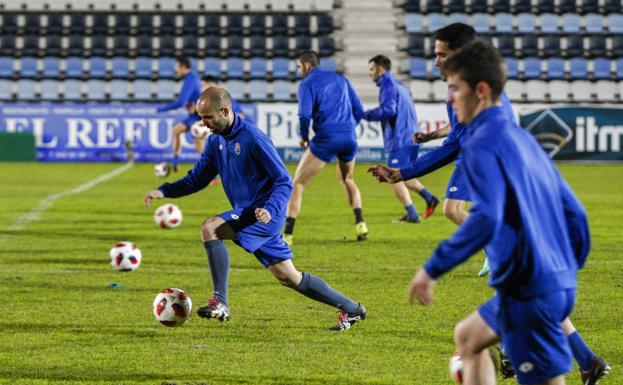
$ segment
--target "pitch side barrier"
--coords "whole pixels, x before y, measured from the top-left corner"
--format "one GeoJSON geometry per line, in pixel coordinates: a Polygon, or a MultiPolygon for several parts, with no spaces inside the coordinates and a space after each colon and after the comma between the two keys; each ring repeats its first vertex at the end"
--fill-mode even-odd
{"type": "MultiPolygon", "coordinates": [[[[137,162],[157,162],[170,160],[172,126],[187,114],[182,110],[156,114],[155,104],[135,104],[121,105],[99,104],[19,104],[0,104],[0,133],[32,133],[35,139],[36,159],[40,161],[53,162],[77,161],[98,162],[125,161],[129,147],[137,162]]],[[[623,106],[532,105],[514,105],[522,126],[530,130],[548,153],[557,160],[586,161],[623,161],[621,142],[623,131],[623,106]]],[[[272,139],[285,162],[297,162],[303,152],[299,146],[297,103],[258,103],[241,105],[247,118],[252,120],[272,139]]],[[[357,161],[362,162],[385,162],[382,144],[382,132],[379,123],[362,121],[357,128],[359,150],[357,161]]],[[[448,124],[445,105],[440,103],[431,104],[417,103],[416,108],[420,129],[426,131],[436,130],[448,124]]],[[[182,137],[182,161],[195,162],[199,157],[195,152],[191,134],[182,137]]],[[[443,141],[439,140],[423,145],[422,152],[438,145],[443,141]]]]}

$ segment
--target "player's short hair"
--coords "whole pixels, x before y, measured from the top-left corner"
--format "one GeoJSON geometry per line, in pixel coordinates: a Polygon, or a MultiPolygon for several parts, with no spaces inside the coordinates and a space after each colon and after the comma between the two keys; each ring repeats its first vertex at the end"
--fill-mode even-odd
{"type": "Polygon", "coordinates": [[[320,65],[320,57],[317,52],[316,52],[312,50],[308,50],[300,54],[298,58],[301,63],[309,63],[313,66],[311,67],[316,67],[320,65]]]}
{"type": "Polygon", "coordinates": [[[475,39],[448,57],[443,65],[443,69],[446,74],[456,74],[465,81],[466,81],[473,90],[479,82],[484,82],[490,85],[492,101],[497,101],[504,87],[506,81],[506,77],[503,58],[497,49],[488,41],[481,39],[475,39]]]}
{"type": "Polygon", "coordinates": [[[187,68],[190,69],[192,68],[192,64],[190,60],[190,59],[185,56],[178,56],[177,58],[176,56],[176,61],[178,64],[187,68]]]}
{"type": "Polygon", "coordinates": [[[374,63],[377,67],[381,67],[387,71],[391,71],[391,65],[392,65],[391,61],[388,56],[382,55],[377,55],[375,56],[369,60],[369,63],[374,63]]]}
{"type": "Polygon", "coordinates": [[[209,83],[217,84],[219,83],[219,79],[218,78],[211,75],[203,75],[201,79],[201,81],[209,83]]]}
{"type": "Polygon", "coordinates": [[[434,40],[445,42],[450,50],[455,50],[462,47],[477,38],[474,28],[464,23],[453,23],[437,30],[434,36],[434,40]]]}

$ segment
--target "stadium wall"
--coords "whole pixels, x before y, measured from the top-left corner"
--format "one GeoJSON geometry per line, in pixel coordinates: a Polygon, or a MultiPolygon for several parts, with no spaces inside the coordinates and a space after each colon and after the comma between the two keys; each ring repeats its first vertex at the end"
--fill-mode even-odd
{"type": "MultiPolygon", "coordinates": [[[[160,114],[155,113],[155,104],[112,105],[108,104],[20,104],[0,104],[0,133],[30,132],[35,135],[37,150],[37,160],[49,162],[78,161],[105,162],[127,160],[126,143],[131,141],[137,162],[157,162],[171,159],[171,127],[186,114],[183,110],[160,114]]],[[[521,125],[532,131],[543,147],[555,160],[622,161],[621,140],[623,133],[623,106],[578,106],[518,104],[514,106],[519,117],[521,125]]],[[[283,159],[287,162],[298,161],[302,153],[299,147],[297,103],[258,103],[242,105],[248,119],[252,120],[271,137],[283,159]]],[[[383,149],[381,129],[379,123],[362,121],[357,128],[357,135],[360,148],[357,160],[365,162],[381,162],[385,160],[383,149]]],[[[446,105],[417,103],[416,108],[421,129],[425,131],[434,130],[447,124],[446,105]]],[[[189,133],[182,140],[183,147],[182,161],[192,161],[198,159],[189,133]]],[[[425,144],[423,151],[438,145],[441,140],[425,144]]]]}

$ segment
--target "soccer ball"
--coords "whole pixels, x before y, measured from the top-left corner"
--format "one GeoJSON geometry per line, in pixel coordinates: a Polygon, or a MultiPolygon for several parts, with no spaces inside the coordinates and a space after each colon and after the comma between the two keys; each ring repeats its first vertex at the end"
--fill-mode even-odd
{"type": "Polygon", "coordinates": [[[167,177],[170,173],[170,167],[168,163],[166,162],[162,162],[157,164],[154,166],[154,174],[156,177],[163,178],[167,177]]]}
{"type": "Polygon", "coordinates": [[[142,255],[140,250],[134,243],[125,241],[117,244],[110,250],[110,263],[116,270],[126,272],[135,270],[140,266],[142,255]]]}
{"type": "Polygon", "coordinates": [[[154,214],[154,220],[161,228],[168,229],[174,228],[179,226],[182,222],[183,216],[181,211],[176,205],[170,204],[166,204],[157,208],[154,214]]]}
{"type": "Polygon", "coordinates": [[[458,353],[454,353],[449,362],[449,368],[450,374],[453,380],[458,384],[462,384],[463,378],[463,374],[464,364],[461,358],[458,353]]]}
{"type": "Polygon", "coordinates": [[[210,131],[206,125],[205,125],[201,122],[197,122],[191,126],[191,133],[194,138],[202,139],[206,137],[210,134],[210,131]]]}
{"type": "Polygon", "coordinates": [[[161,291],[156,297],[153,303],[153,309],[154,317],[163,325],[169,327],[174,327],[181,326],[191,316],[192,308],[192,301],[185,291],[175,288],[168,288],[161,291]]]}

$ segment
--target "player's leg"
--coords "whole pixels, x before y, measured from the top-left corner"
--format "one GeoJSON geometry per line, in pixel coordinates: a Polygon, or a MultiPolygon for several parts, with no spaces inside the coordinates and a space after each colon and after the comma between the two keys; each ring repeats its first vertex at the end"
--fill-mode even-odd
{"type": "Polygon", "coordinates": [[[284,239],[288,244],[292,244],[293,237],[292,237],[295,221],[300,212],[301,208],[303,193],[306,185],[321,169],[325,167],[326,162],[315,156],[309,148],[304,153],[295,171],[293,192],[288,203],[286,217],[286,223],[284,231],[284,239]]]}
{"type": "Polygon", "coordinates": [[[464,222],[468,215],[468,213],[465,208],[467,201],[463,200],[450,199],[446,198],[443,203],[443,213],[446,217],[457,225],[460,225],[464,222]]]}
{"type": "Polygon", "coordinates": [[[394,194],[406,211],[406,215],[405,215],[394,222],[401,223],[420,223],[420,218],[416,211],[410,196],[409,190],[404,182],[399,182],[394,184],[389,184],[390,187],[394,193],[394,194]]]}
{"type": "Polygon", "coordinates": [[[355,165],[354,155],[350,160],[345,160],[338,158],[336,170],[339,183],[344,187],[349,204],[352,208],[355,216],[355,227],[357,236],[357,240],[363,240],[367,239],[368,229],[363,217],[361,196],[360,191],[353,177],[355,165]]]}
{"type": "Polygon", "coordinates": [[[222,321],[230,318],[227,295],[229,267],[229,254],[222,240],[236,240],[236,235],[234,231],[223,218],[216,216],[206,219],[201,225],[201,237],[207,255],[211,273],[213,285],[213,296],[209,301],[207,306],[199,308],[197,313],[200,317],[207,318],[215,318],[222,321]]]}
{"type": "Polygon", "coordinates": [[[367,313],[362,304],[356,302],[345,296],[330,286],[322,279],[306,272],[299,272],[290,259],[288,259],[268,266],[268,269],[280,283],[295,290],[309,298],[339,309],[341,313],[338,324],[331,329],[338,331],[349,329],[355,323],[365,319],[367,313]]]}
{"type": "Polygon", "coordinates": [[[204,150],[206,141],[206,137],[202,138],[194,138],[194,142],[195,148],[198,154],[202,154],[204,150]]]}
{"type": "Polygon", "coordinates": [[[429,191],[417,178],[413,178],[404,182],[408,189],[417,193],[425,200],[427,207],[426,211],[422,216],[426,218],[430,217],[434,212],[435,209],[440,202],[440,200],[429,191]]]}
{"type": "Polygon", "coordinates": [[[485,321],[478,311],[474,311],[464,319],[458,323],[455,329],[454,337],[457,351],[464,363],[463,378],[463,384],[468,385],[476,385],[474,384],[486,385],[495,384],[495,368],[489,352],[488,347],[493,345],[498,342],[500,338],[492,328],[485,321]]]}
{"type": "Polygon", "coordinates": [[[179,169],[179,157],[181,153],[181,136],[190,129],[188,127],[184,122],[178,122],[173,128],[172,144],[173,152],[173,169],[176,173],[179,169]]]}
{"type": "Polygon", "coordinates": [[[573,355],[580,368],[583,385],[584,384],[594,385],[610,371],[610,366],[603,358],[596,355],[587,345],[575,328],[568,317],[562,322],[562,328],[568,340],[573,355]]]}

